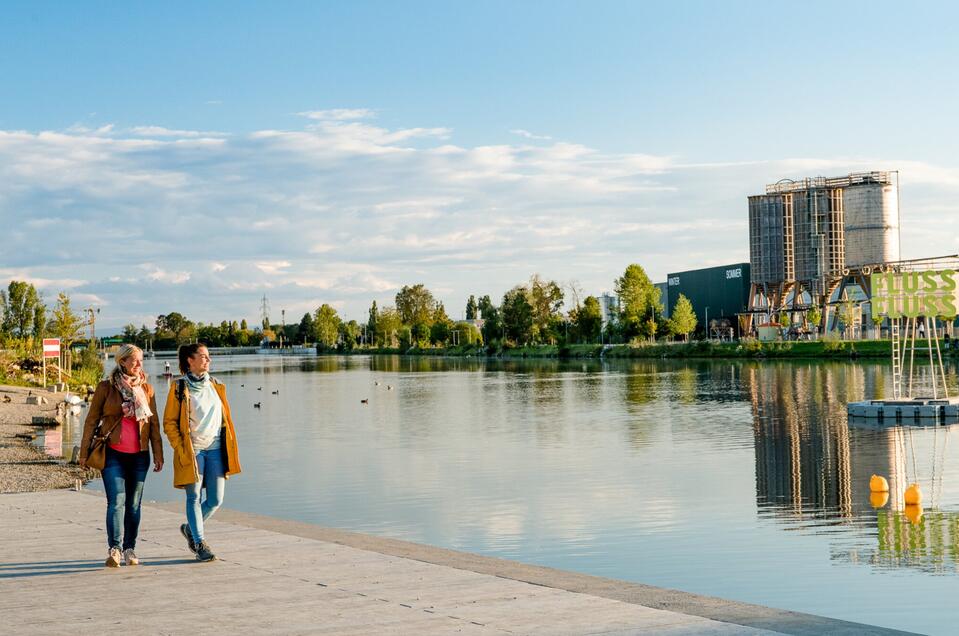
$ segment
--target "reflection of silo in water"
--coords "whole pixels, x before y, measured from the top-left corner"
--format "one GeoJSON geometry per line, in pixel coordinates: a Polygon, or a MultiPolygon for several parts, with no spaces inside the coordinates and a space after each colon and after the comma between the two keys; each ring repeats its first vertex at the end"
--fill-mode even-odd
{"type": "Polygon", "coordinates": [[[837,544],[830,558],[885,567],[907,567],[936,572],[955,571],[959,550],[959,514],[936,509],[941,498],[943,466],[947,448],[959,447],[958,427],[878,427],[846,422],[845,402],[848,396],[857,400],[884,386],[891,370],[881,365],[836,365],[818,364],[806,366],[762,366],[743,369],[743,383],[752,401],[755,439],[757,500],[761,509],[772,511],[781,523],[826,523],[857,518],[877,528],[876,542],[866,546],[837,544]],[[902,497],[907,484],[918,480],[923,490],[923,516],[914,523],[904,512],[902,497]],[[870,504],[869,479],[873,473],[887,477],[890,486],[889,503],[874,511],[870,504]]]}
{"type": "Polygon", "coordinates": [[[835,510],[838,515],[846,517],[852,514],[852,489],[848,432],[843,421],[838,421],[837,414],[845,415],[844,404],[840,405],[833,399],[837,386],[827,367],[819,365],[775,365],[750,369],[754,425],[757,499],[760,506],[795,513],[814,510],[835,510]]]}
{"type": "Polygon", "coordinates": [[[757,487],[757,499],[761,505],[793,512],[831,510],[843,518],[870,510],[868,483],[871,474],[896,475],[903,474],[903,467],[897,463],[897,438],[892,430],[852,430],[847,424],[846,405],[848,401],[861,400],[864,393],[872,393],[882,386],[888,369],[879,365],[829,364],[816,363],[808,365],[784,365],[755,367],[746,371],[753,406],[757,487]]]}

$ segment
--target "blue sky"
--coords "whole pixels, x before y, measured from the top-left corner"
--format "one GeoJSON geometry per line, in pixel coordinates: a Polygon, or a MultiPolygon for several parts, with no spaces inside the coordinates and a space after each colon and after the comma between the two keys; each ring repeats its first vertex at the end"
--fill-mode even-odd
{"type": "Polygon", "coordinates": [[[805,3],[800,7],[754,2],[528,2],[4,3],[0,9],[0,221],[11,228],[0,255],[0,282],[13,277],[35,281],[49,300],[64,289],[82,305],[98,304],[105,325],[152,323],[154,315],[178,309],[194,320],[255,319],[262,294],[290,317],[329,301],[348,318],[362,318],[371,300],[386,305],[401,285],[425,282],[458,318],[469,293],[499,296],[534,272],[599,294],[633,261],[642,264],[657,281],[674,271],[747,259],[746,196],[783,177],[834,176],[855,170],[901,170],[904,258],[959,253],[958,220],[952,204],[959,189],[955,116],[957,45],[952,35],[959,10],[948,4],[805,3]]]}

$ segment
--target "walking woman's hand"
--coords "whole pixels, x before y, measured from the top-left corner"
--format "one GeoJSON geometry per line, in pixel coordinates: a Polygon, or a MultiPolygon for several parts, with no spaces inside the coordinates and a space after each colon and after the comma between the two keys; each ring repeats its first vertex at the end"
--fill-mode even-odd
{"type": "Polygon", "coordinates": [[[163,465],[163,461],[161,460],[158,460],[154,461],[154,472],[160,472],[162,469],[163,465]]]}
{"type": "Polygon", "coordinates": [[[78,465],[82,468],[87,468],[87,465],[86,460],[82,459],[78,460],[78,465]]]}

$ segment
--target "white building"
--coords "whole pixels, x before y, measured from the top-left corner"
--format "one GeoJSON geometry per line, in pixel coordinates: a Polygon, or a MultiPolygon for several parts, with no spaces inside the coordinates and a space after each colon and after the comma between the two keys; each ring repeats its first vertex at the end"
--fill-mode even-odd
{"type": "Polygon", "coordinates": [[[602,321],[602,328],[605,329],[610,322],[615,323],[618,318],[620,305],[618,296],[604,291],[598,298],[599,302],[602,321]]]}

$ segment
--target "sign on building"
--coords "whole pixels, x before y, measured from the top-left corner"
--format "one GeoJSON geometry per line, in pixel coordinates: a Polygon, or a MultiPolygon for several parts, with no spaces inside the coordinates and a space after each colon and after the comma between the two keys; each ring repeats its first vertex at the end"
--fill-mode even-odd
{"type": "Polygon", "coordinates": [[[959,297],[957,293],[956,270],[929,270],[920,272],[882,273],[871,274],[872,300],[872,317],[877,320],[884,315],[894,319],[902,317],[915,318],[921,316],[936,318],[955,319],[959,306],[959,297]]]}

